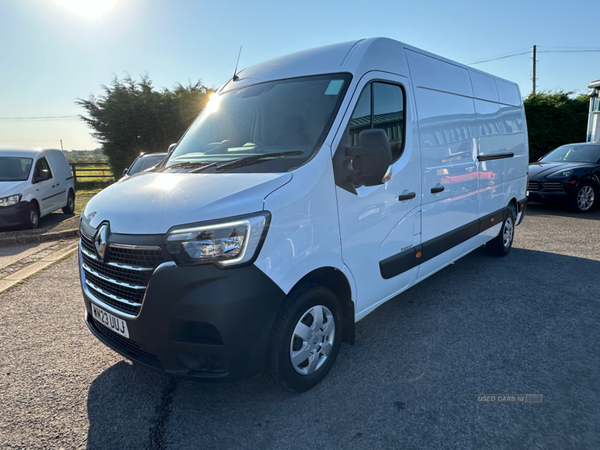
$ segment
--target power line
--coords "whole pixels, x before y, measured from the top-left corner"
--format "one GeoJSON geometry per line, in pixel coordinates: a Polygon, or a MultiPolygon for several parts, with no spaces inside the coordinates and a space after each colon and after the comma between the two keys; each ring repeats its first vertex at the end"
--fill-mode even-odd
{"type": "Polygon", "coordinates": [[[491,58],[483,60],[470,63],[467,65],[472,65],[479,64],[492,61],[509,58],[511,57],[523,55],[531,53],[529,49],[528,51],[517,53],[499,57],[491,58]]]}
{"type": "Polygon", "coordinates": [[[571,49],[576,50],[574,49],[581,50],[600,50],[600,48],[598,47],[571,47],[551,46],[537,46],[540,47],[545,48],[571,49]]]}
{"type": "Polygon", "coordinates": [[[77,118],[78,120],[80,116],[76,115],[72,115],[68,116],[43,116],[21,117],[0,117],[0,120],[11,120],[9,121],[16,120],[59,120],[72,119],[77,118]]]}
{"type": "Polygon", "coordinates": [[[540,50],[539,53],[573,53],[592,52],[600,52],[600,49],[590,49],[588,50],[540,50]]]}
{"type": "MultiPolygon", "coordinates": [[[[537,53],[587,53],[600,52],[600,48],[589,48],[585,49],[576,49],[554,50],[538,50],[537,53]]],[[[474,65],[493,61],[508,58],[528,54],[532,51],[526,51],[524,52],[515,53],[503,56],[493,57],[486,59],[470,63],[467,65],[474,65]]],[[[541,47],[544,48],[560,48],[558,47],[541,47]]]]}

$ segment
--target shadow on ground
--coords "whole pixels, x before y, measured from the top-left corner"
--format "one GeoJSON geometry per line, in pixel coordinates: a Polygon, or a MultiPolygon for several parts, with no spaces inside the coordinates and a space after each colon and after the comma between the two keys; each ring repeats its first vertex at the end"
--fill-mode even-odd
{"type": "Polygon", "coordinates": [[[549,216],[556,216],[583,219],[587,219],[600,220],[600,207],[598,204],[594,205],[590,211],[585,213],[577,213],[558,203],[536,203],[532,202],[528,204],[525,219],[528,215],[535,216],[540,216],[544,215],[549,216]]]}
{"type": "Polygon", "coordinates": [[[17,227],[9,228],[0,228],[0,237],[4,237],[26,235],[41,234],[51,232],[65,231],[70,229],[77,228],[78,225],[75,214],[65,214],[60,210],[59,210],[40,218],[38,229],[32,230],[24,230],[17,227]]]}
{"type": "Polygon", "coordinates": [[[92,384],[88,394],[89,448],[159,448],[264,449],[321,448],[333,449],[384,448],[600,448],[600,408],[598,404],[600,355],[600,288],[600,261],[516,248],[505,258],[491,258],[481,248],[380,307],[357,325],[356,346],[344,345],[330,374],[320,385],[303,395],[293,395],[274,388],[264,376],[236,384],[207,384],[171,379],[122,361],[101,374],[92,384]],[[542,404],[477,404],[476,394],[543,394],[542,404]]]}

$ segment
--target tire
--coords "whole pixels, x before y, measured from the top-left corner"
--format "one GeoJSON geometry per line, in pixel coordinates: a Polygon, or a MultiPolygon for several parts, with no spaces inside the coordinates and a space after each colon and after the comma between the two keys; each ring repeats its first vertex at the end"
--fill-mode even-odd
{"type": "Polygon", "coordinates": [[[515,215],[512,208],[509,208],[507,215],[502,224],[499,234],[485,245],[488,253],[493,256],[504,257],[509,253],[514,239],[515,223],[515,215]]]}
{"type": "Polygon", "coordinates": [[[267,366],[267,371],[275,384],[290,391],[298,393],[307,391],[322,381],[329,372],[335,361],[342,341],[342,318],[340,302],[332,291],[322,286],[310,282],[298,286],[290,293],[283,303],[271,333],[267,366]]]}
{"type": "Polygon", "coordinates": [[[67,205],[61,209],[64,214],[73,214],[73,213],[75,209],[75,197],[74,192],[70,189],[68,196],[67,205]]]}
{"type": "Polygon", "coordinates": [[[25,220],[25,224],[27,229],[34,229],[38,228],[40,216],[39,209],[35,203],[30,203],[26,216],[25,220]]]}
{"type": "Polygon", "coordinates": [[[596,198],[597,193],[595,188],[592,184],[588,183],[584,183],[578,187],[571,201],[571,209],[578,213],[582,213],[589,212],[592,208],[596,198]]]}

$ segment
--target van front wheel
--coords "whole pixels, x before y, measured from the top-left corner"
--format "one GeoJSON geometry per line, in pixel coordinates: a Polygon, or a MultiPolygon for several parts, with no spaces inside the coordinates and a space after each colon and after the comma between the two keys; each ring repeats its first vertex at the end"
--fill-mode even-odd
{"type": "Polygon", "coordinates": [[[298,286],[290,293],[284,302],[271,333],[267,369],[275,384],[294,392],[304,392],[315,386],[324,379],[333,365],[341,345],[342,327],[341,309],[338,299],[332,291],[320,285],[306,283],[298,286]]]}
{"type": "Polygon", "coordinates": [[[509,208],[505,219],[498,235],[492,240],[487,243],[486,246],[488,253],[494,256],[498,256],[502,257],[507,255],[512,247],[513,239],[514,239],[515,223],[514,214],[511,208],[509,208]]]}

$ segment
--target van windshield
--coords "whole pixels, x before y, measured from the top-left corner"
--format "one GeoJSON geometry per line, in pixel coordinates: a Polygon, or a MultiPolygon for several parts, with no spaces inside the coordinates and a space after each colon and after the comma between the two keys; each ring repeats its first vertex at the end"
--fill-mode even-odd
{"type": "Polygon", "coordinates": [[[0,182],[26,181],[28,179],[32,163],[32,158],[10,157],[0,156],[0,182]]]}
{"type": "Polygon", "coordinates": [[[164,171],[185,171],[196,172],[204,170],[211,171],[263,172],[284,172],[292,170],[307,162],[322,143],[334,120],[351,78],[348,73],[288,79],[263,83],[238,89],[221,95],[215,94],[186,133],[164,166],[164,171]]]}

